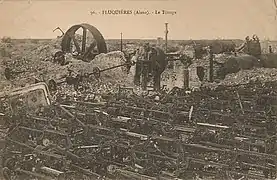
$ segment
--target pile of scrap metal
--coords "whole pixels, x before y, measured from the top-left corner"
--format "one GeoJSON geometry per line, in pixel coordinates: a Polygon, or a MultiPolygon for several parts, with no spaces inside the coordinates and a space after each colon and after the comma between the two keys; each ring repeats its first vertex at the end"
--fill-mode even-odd
{"type": "MultiPolygon", "coordinates": [[[[190,179],[196,176],[229,179],[238,179],[243,177],[252,177],[256,179],[275,178],[277,157],[275,152],[276,142],[276,112],[275,105],[277,83],[260,84],[256,82],[248,85],[233,87],[220,87],[214,90],[206,89],[188,94],[177,88],[166,94],[153,94],[136,95],[130,88],[122,89],[116,94],[104,102],[98,102],[67,99],[59,100],[51,104],[48,103],[47,88],[41,88],[34,97],[28,95],[34,91],[29,89],[22,92],[29,105],[33,107],[34,111],[16,109],[13,105],[9,110],[2,108],[2,119],[6,122],[8,130],[5,137],[5,144],[3,150],[3,173],[6,179],[17,177],[35,177],[39,179],[68,179],[74,177],[78,179],[117,179],[190,179]],[[36,96],[42,98],[46,103],[39,106],[32,106],[36,96]]],[[[7,104],[13,104],[11,99],[21,99],[13,93],[5,95],[7,104]]]]}

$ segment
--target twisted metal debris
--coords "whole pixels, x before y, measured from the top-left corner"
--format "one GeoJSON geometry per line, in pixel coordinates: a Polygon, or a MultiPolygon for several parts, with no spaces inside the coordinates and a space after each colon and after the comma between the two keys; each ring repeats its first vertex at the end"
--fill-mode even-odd
{"type": "Polygon", "coordinates": [[[264,84],[256,83],[229,87],[220,87],[214,90],[202,89],[197,92],[186,93],[181,89],[175,88],[170,93],[137,95],[128,89],[121,89],[117,94],[109,95],[103,95],[106,102],[97,102],[93,99],[86,101],[81,96],[80,99],[64,98],[57,98],[56,102],[49,106],[41,107],[32,113],[23,110],[18,113],[3,112],[2,118],[5,119],[7,132],[4,138],[3,163],[3,173],[7,179],[17,177],[29,179],[33,177],[40,179],[68,179],[72,178],[83,179],[189,179],[196,177],[212,177],[216,179],[238,179],[243,177],[257,179],[276,178],[276,109],[276,82],[264,84]]]}

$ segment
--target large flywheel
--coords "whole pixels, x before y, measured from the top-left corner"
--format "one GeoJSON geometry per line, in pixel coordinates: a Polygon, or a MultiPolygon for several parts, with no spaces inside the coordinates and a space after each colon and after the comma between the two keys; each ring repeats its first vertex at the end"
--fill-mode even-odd
{"type": "Polygon", "coordinates": [[[64,34],[61,45],[62,51],[66,53],[72,53],[72,54],[75,58],[80,59],[84,61],[89,61],[93,59],[96,55],[103,53],[107,53],[107,48],[104,37],[102,35],[98,29],[91,25],[84,23],[82,24],[74,25],[64,34]]]}

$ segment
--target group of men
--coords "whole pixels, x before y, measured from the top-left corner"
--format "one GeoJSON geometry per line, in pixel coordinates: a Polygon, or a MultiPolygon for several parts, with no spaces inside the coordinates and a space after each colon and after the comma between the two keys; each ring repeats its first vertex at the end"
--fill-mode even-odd
{"type": "Polygon", "coordinates": [[[258,37],[256,36],[258,35],[253,35],[252,39],[251,40],[249,36],[248,35],[245,39],[245,42],[236,50],[239,51],[243,51],[245,53],[253,56],[259,58],[261,54],[261,45],[258,37]]]}

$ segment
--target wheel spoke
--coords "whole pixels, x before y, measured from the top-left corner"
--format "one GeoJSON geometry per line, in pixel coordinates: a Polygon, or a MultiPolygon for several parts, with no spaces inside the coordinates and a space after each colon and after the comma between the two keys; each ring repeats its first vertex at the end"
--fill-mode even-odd
{"type": "Polygon", "coordinates": [[[87,33],[87,29],[83,28],[83,32],[82,43],[82,52],[84,53],[86,50],[86,45],[87,33]]]}
{"type": "Polygon", "coordinates": [[[71,37],[74,43],[74,47],[75,46],[78,53],[82,52],[81,51],[80,47],[77,40],[76,41],[75,34],[72,34],[71,37]]]}
{"type": "Polygon", "coordinates": [[[91,51],[95,48],[97,44],[96,45],[96,41],[93,41],[87,49],[85,53],[84,54],[84,59],[87,58],[87,57],[91,51]]]}

